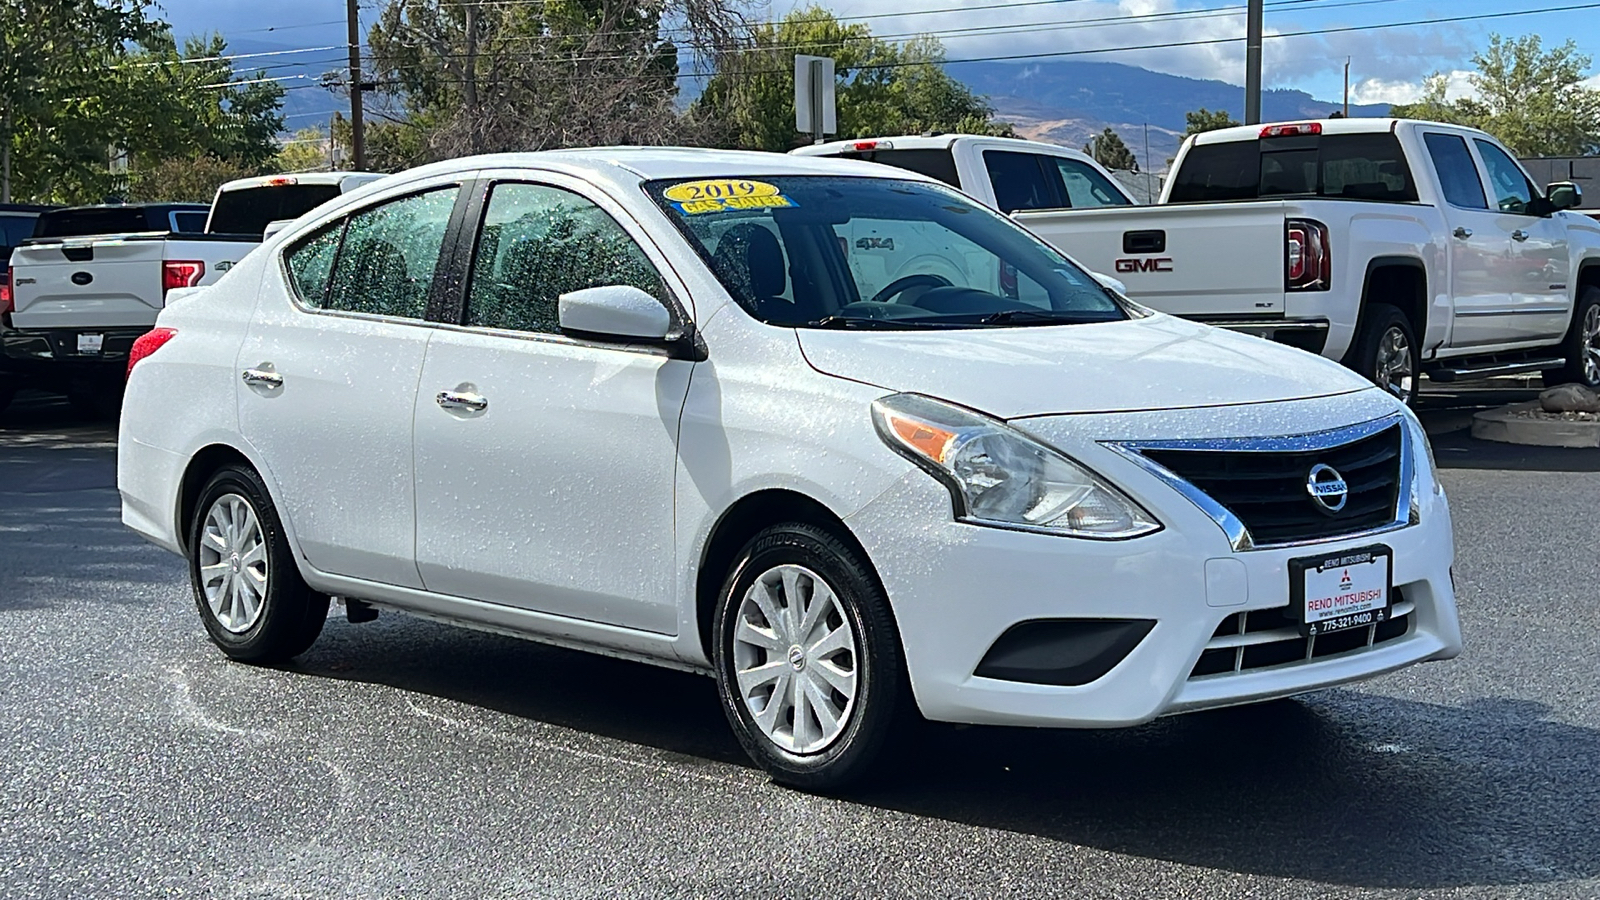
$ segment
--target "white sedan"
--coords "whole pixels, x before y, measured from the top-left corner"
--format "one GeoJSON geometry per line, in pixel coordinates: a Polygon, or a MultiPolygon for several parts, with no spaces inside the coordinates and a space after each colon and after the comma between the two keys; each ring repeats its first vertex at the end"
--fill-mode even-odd
{"type": "Polygon", "coordinates": [[[308,650],[338,596],[356,619],[375,606],[714,675],[730,722],[746,750],[780,782],[813,789],[838,788],[866,772],[905,714],[952,722],[1064,727],[1126,727],[1166,714],[1293,695],[1459,654],[1450,517],[1420,425],[1396,400],[1335,364],[1290,348],[1153,313],[1126,300],[1010,221],[929,178],[863,163],[701,150],[612,149],[478,157],[414,169],[337,198],[277,234],[212,287],[177,294],[132,352],[117,470],[126,524],[189,561],[197,607],[211,639],[234,660],[276,662],[308,650]],[[881,287],[869,279],[888,268],[909,273],[881,287]]]}

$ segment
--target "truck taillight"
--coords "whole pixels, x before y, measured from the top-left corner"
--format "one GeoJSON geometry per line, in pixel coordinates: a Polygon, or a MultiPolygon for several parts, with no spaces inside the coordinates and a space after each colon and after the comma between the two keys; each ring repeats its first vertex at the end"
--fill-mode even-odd
{"type": "Polygon", "coordinates": [[[135,365],[152,354],[176,335],[176,330],[168,328],[157,327],[136,339],[129,350],[127,368],[127,374],[130,375],[135,365]]]}
{"type": "Polygon", "coordinates": [[[1331,250],[1327,226],[1311,220],[1290,219],[1286,225],[1286,291],[1325,291],[1330,289],[1331,271],[1331,250]]]}
{"type": "Polygon", "coordinates": [[[1262,128],[1259,135],[1260,138],[1267,138],[1306,135],[1321,135],[1323,126],[1318,122],[1305,123],[1270,125],[1262,128]]]}
{"type": "Polygon", "coordinates": [[[198,260],[164,260],[162,272],[162,290],[163,298],[172,289],[194,287],[203,278],[205,271],[205,262],[198,260]]]}
{"type": "Polygon", "coordinates": [[[8,266],[0,278],[0,316],[11,314],[14,309],[14,300],[12,287],[13,269],[8,266]]]}

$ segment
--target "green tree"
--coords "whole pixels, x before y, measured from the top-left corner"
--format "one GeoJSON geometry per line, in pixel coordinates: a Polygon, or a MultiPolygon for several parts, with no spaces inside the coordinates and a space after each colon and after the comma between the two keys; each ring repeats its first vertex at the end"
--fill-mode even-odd
{"type": "Polygon", "coordinates": [[[1106,127],[1102,133],[1093,137],[1083,151],[1108,169],[1136,172],[1140,171],[1137,159],[1117,133],[1111,127],[1106,127]]]}
{"type": "Polygon", "coordinates": [[[1425,79],[1423,96],[1417,103],[1393,105],[1391,115],[1467,125],[1489,131],[1520,156],[1584,156],[1600,151],[1600,93],[1583,85],[1592,58],[1579,52],[1573,40],[1546,51],[1538,34],[1508,39],[1494,33],[1487,48],[1472,57],[1477,70],[1468,77],[1478,97],[1446,100],[1447,77],[1437,72],[1425,79]]]}
{"type": "Polygon", "coordinates": [[[865,23],[841,24],[830,12],[814,6],[792,12],[779,23],[756,26],[742,44],[717,56],[715,73],[690,111],[690,120],[702,129],[701,140],[723,146],[780,151],[791,149],[806,140],[794,130],[793,57],[797,54],[831,56],[835,61],[838,138],[915,133],[930,130],[1012,135],[1011,126],[991,121],[992,107],[943,71],[943,45],[928,35],[899,46],[873,37],[865,23]]]}
{"type": "Polygon", "coordinates": [[[328,134],[320,126],[312,126],[296,130],[289,140],[281,144],[274,162],[274,168],[281,172],[301,172],[327,170],[330,166],[328,151],[328,134]]]}
{"type": "Polygon", "coordinates": [[[236,161],[202,154],[191,157],[174,157],[148,163],[130,173],[126,193],[127,199],[136,202],[212,202],[218,187],[225,182],[258,174],[260,169],[236,161]]]}
{"type": "Polygon", "coordinates": [[[1223,110],[1211,111],[1203,107],[1202,108],[1184,113],[1187,125],[1184,137],[1204,132],[1237,126],[1242,123],[1233,119],[1227,111],[1223,110]]]}

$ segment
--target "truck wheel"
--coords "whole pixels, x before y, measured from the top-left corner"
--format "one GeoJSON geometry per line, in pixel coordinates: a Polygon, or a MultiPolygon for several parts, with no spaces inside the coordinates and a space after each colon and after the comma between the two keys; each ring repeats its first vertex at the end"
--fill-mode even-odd
{"type": "Polygon", "coordinates": [[[1347,362],[1349,366],[1408,405],[1413,404],[1417,395],[1420,364],[1415,333],[1410,321],[1399,308],[1386,304],[1378,303],[1369,306],[1347,362]]]}
{"type": "Polygon", "coordinates": [[[1545,371],[1543,377],[1547,387],[1570,383],[1579,383],[1591,388],[1600,388],[1600,289],[1590,285],[1581,291],[1572,322],[1567,335],[1560,347],[1566,362],[1563,368],[1545,371]]]}

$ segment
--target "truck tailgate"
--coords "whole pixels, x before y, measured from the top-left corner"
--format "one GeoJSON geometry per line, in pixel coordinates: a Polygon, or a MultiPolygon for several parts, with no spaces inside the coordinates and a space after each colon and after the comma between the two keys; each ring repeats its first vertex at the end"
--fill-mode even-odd
{"type": "Polygon", "coordinates": [[[131,327],[152,324],[163,302],[162,280],[163,236],[156,235],[97,240],[89,239],[26,243],[12,254],[14,303],[13,324],[18,329],[131,327]]]}
{"type": "Polygon", "coordinates": [[[1282,200],[1023,212],[1014,215],[1017,221],[1091,270],[1116,277],[1126,285],[1128,296],[1163,312],[1200,319],[1272,318],[1284,315],[1285,264],[1284,259],[1286,205],[1282,200]]]}

